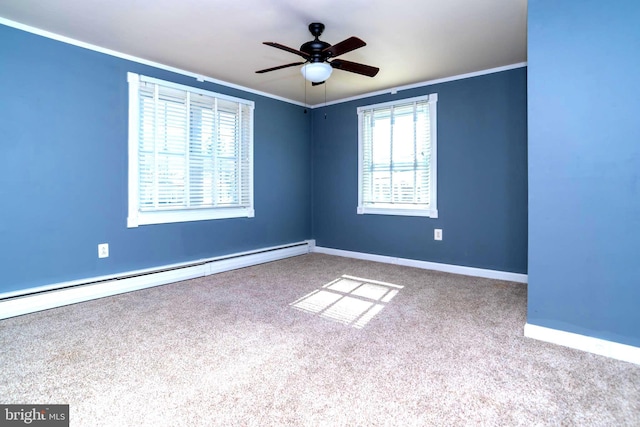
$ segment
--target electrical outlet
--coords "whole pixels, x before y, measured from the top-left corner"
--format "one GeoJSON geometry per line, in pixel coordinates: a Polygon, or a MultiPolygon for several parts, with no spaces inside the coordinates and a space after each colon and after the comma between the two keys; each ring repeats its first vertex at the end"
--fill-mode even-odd
{"type": "Polygon", "coordinates": [[[442,229],[434,229],[434,240],[436,240],[440,241],[443,239],[442,234],[442,229]]]}
{"type": "Polygon", "coordinates": [[[98,244],[98,257],[101,258],[105,258],[109,257],[109,247],[108,243],[98,244]]]}

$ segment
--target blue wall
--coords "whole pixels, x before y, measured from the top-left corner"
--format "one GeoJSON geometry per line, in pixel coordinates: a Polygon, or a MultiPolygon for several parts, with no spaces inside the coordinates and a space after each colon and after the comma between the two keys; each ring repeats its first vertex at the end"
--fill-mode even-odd
{"type": "Polygon", "coordinates": [[[640,118],[640,93],[638,81],[640,74],[640,3],[636,1],[577,1],[531,0],[529,4],[528,43],[529,79],[529,272],[528,323],[573,332],[640,347],[640,118]]]}
{"type": "Polygon", "coordinates": [[[3,271],[0,293],[186,261],[314,238],[319,246],[521,273],[527,273],[527,235],[526,68],[518,69],[353,101],[316,109],[305,115],[299,106],[212,83],[199,83],[193,78],[69,45],[0,25],[0,138],[0,165],[4,177],[0,192],[0,258],[3,271]],[[255,218],[180,223],[127,228],[127,148],[128,88],[125,74],[130,71],[255,101],[255,218]],[[357,215],[357,106],[438,92],[438,219],[365,215],[357,215]],[[110,243],[110,258],[97,259],[97,243],[110,243]],[[444,229],[444,241],[433,241],[433,228],[444,229]]]}
{"type": "Polygon", "coordinates": [[[527,273],[527,156],[526,67],[429,86],[324,107],[313,110],[313,234],[318,246],[420,260],[520,273],[527,273]],[[438,138],[438,219],[429,218],[373,215],[357,215],[357,107],[421,95],[437,92],[438,138]],[[433,241],[433,228],[443,228],[443,241],[433,241]]]}
{"type": "Polygon", "coordinates": [[[301,107],[212,83],[198,83],[195,79],[66,44],[0,25],[0,167],[2,178],[0,186],[0,292],[4,292],[191,260],[304,240],[311,237],[311,183],[309,173],[310,145],[310,120],[301,107]],[[128,90],[126,73],[130,71],[255,101],[255,218],[192,222],[127,228],[127,146],[128,90]],[[97,259],[97,244],[110,243],[110,258],[97,259]]]}

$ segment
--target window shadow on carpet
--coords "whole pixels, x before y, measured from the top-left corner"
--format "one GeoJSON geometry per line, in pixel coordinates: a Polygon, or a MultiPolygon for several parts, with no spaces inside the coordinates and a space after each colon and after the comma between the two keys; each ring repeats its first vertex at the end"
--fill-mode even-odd
{"type": "Polygon", "coordinates": [[[325,285],[290,304],[293,308],[357,328],[362,328],[373,318],[384,309],[385,305],[391,301],[404,286],[345,275],[339,278],[325,285]]]}

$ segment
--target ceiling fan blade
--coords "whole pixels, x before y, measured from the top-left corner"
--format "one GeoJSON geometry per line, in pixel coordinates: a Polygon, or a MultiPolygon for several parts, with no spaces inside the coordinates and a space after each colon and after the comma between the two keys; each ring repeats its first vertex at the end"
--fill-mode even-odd
{"type": "Polygon", "coordinates": [[[257,73],[264,73],[272,71],[290,67],[305,64],[305,62],[294,62],[296,63],[291,63],[283,65],[265,69],[259,70],[255,72],[257,73]]]}
{"type": "Polygon", "coordinates": [[[312,82],[312,86],[316,86],[321,85],[325,83],[325,81],[321,81],[323,82],[312,82]]]}
{"type": "Polygon", "coordinates": [[[365,46],[366,44],[364,41],[356,37],[351,37],[347,39],[332,46],[325,48],[322,52],[327,54],[331,57],[336,57],[343,54],[359,48],[365,46]]]}
{"type": "Polygon", "coordinates": [[[339,59],[336,59],[329,63],[334,68],[359,74],[371,77],[373,77],[379,72],[379,68],[367,65],[339,59]]]}
{"type": "Polygon", "coordinates": [[[310,55],[306,53],[296,49],[291,48],[281,44],[273,42],[263,42],[263,44],[293,53],[302,57],[306,59],[310,59],[310,55]]]}

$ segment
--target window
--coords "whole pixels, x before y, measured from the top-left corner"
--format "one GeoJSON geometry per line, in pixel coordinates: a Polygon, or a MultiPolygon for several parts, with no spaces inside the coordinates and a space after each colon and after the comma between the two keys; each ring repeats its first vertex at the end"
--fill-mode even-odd
{"type": "Polygon", "coordinates": [[[437,218],[436,189],[436,111],[437,93],[426,96],[367,106],[358,108],[359,144],[359,157],[358,214],[375,214],[421,216],[437,218]]]}
{"type": "Polygon", "coordinates": [[[253,203],[253,103],[251,102],[140,75],[129,73],[129,200],[128,227],[150,224],[254,216],[253,203]]]}

